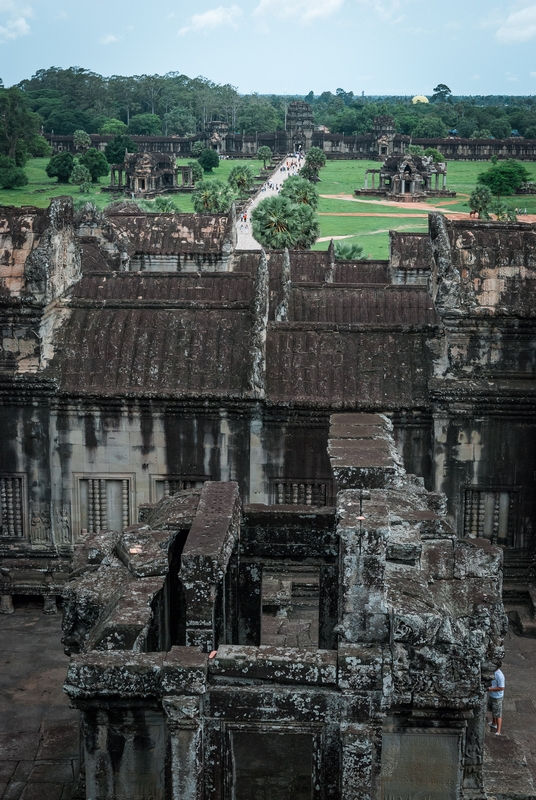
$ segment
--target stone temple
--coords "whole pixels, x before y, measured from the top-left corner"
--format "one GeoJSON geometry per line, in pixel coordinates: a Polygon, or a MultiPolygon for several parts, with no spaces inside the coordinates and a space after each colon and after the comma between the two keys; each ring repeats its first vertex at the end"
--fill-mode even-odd
{"type": "Polygon", "coordinates": [[[88,205],[75,215],[69,198],[56,198],[47,210],[4,208],[0,213],[3,435],[1,440],[0,525],[2,611],[10,612],[14,595],[40,594],[49,613],[63,596],[65,648],[71,656],[65,689],[80,714],[80,798],[105,799],[241,800],[483,798],[484,690],[502,657],[507,609],[523,632],[533,632],[535,432],[534,412],[536,232],[535,225],[449,220],[434,212],[426,234],[391,234],[388,261],[336,261],[333,246],[326,252],[237,251],[234,215],[150,214],[121,203],[102,213],[88,205]]]}

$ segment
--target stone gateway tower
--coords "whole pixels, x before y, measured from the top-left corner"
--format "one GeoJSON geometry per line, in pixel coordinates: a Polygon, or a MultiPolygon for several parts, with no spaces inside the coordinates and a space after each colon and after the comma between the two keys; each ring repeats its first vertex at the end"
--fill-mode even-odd
{"type": "Polygon", "coordinates": [[[314,123],[312,107],[307,103],[303,101],[292,101],[288,107],[286,121],[287,145],[288,150],[295,152],[299,150],[306,152],[311,146],[314,129],[314,123]]]}

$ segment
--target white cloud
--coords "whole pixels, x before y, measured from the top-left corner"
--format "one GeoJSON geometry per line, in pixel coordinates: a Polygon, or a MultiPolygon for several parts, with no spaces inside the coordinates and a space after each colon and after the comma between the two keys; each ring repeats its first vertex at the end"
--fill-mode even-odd
{"type": "Polygon", "coordinates": [[[32,16],[32,9],[28,7],[21,8],[14,0],[0,0],[0,13],[4,18],[4,24],[0,25],[0,44],[17,39],[30,33],[30,27],[27,20],[32,16]]]}
{"type": "Polygon", "coordinates": [[[498,41],[505,44],[508,44],[528,41],[536,36],[536,4],[533,3],[517,11],[510,13],[495,34],[498,41]]]}
{"type": "Polygon", "coordinates": [[[103,45],[107,45],[112,44],[120,40],[113,34],[108,34],[99,39],[99,43],[103,45]]]}
{"type": "Polygon", "coordinates": [[[531,77],[536,78],[536,71],[531,71],[530,74],[531,77]]]}
{"type": "Polygon", "coordinates": [[[404,19],[404,14],[401,14],[402,7],[407,4],[408,0],[357,0],[358,4],[369,8],[379,17],[381,21],[392,24],[396,24],[400,22],[404,19]]]}
{"type": "Polygon", "coordinates": [[[505,74],[508,81],[515,82],[519,82],[520,80],[520,78],[516,75],[509,72],[506,72],[505,74]]]}
{"type": "Polygon", "coordinates": [[[229,7],[220,6],[202,13],[193,15],[190,20],[189,24],[185,26],[178,31],[178,35],[183,35],[191,31],[198,31],[202,32],[218,28],[227,25],[235,27],[237,19],[242,16],[242,10],[238,5],[233,5],[229,7]]]}
{"type": "Polygon", "coordinates": [[[449,21],[444,27],[448,30],[459,30],[461,27],[460,23],[456,21],[449,21]]]}
{"type": "Polygon", "coordinates": [[[264,15],[275,16],[281,19],[289,19],[296,18],[305,23],[330,16],[341,8],[345,0],[260,0],[259,4],[254,10],[254,15],[264,15]]]}

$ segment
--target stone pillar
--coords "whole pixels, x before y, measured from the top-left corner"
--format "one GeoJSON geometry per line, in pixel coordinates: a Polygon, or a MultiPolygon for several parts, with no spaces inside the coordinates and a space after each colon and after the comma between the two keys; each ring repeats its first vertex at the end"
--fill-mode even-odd
{"type": "Polygon", "coordinates": [[[51,615],[56,614],[58,610],[56,602],[56,595],[43,595],[43,614],[47,615],[51,615]]]}
{"type": "Polygon", "coordinates": [[[400,190],[403,195],[405,192],[405,183],[406,183],[404,179],[401,179],[401,188],[400,190]]]}
{"type": "Polygon", "coordinates": [[[375,187],[375,173],[373,172],[371,173],[372,181],[372,188],[374,191],[375,187]]]}
{"type": "Polygon", "coordinates": [[[341,796],[342,800],[370,800],[372,793],[372,778],[373,748],[368,728],[364,730],[362,725],[341,725],[342,759],[342,792],[341,796]]]}
{"type": "Polygon", "coordinates": [[[0,595],[0,614],[10,614],[14,613],[14,608],[13,604],[12,595],[8,594],[0,595]]]}
{"type": "Polygon", "coordinates": [[[365,173],[365,182],[364,189],[367,190],[368,188],[368,173],[365,173]]]}
{"type": "Polygon", "coordinates": [[[415,192],[415,180],[412,180],[410,184],[410,190],[411,194],[414,194],[415,192]]]}
{"type": "Polygon", "coordinates": [[[443,190],[445,190],[447,186],[447,176],[445,172],[443,175],[443,190]]]}
{"type": "Polygon", "coordinates": [[[170,800],[202,800],[203,794],[203,765],[202,742],[202,726],[200,718],[200,698],[196,696],[174,696],[163,698],[163,705],[166,715],[166,723],[170,760],[170,800]]]}
{"type": "Polygon", "coordinates": [[[114,167],[112,165],[111,170],[111,186],[114,187],[115,187],[116,181],[116,171],[114,167]]]}

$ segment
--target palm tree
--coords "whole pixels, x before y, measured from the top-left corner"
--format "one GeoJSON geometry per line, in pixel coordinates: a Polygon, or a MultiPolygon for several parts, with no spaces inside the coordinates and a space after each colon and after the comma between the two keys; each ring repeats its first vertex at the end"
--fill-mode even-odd
{"type": "Polygon", "coordinates": [[[266,169],[266,163],[270,161],[272,157],[272,151],[269,146],[264,145],[259,147],[257,153],[257,158],[263,161],[263,168],[266,169]]]}
{"type": "Polygon", "coordinates": [[[264,247],[271,249],[297,248],[306,249],[314,243],[319,233],[319,225],[314,212],[310,206],[295,204],[285,197],[277,196],[264,199],[254,210],[251,215],[254,238],[264,247]]]}
{"type": "Polygon", "coordinates": [[[320,169],[326,165],[326,155],[319,147],[311,147],[306,156],[305,163],[301,171],[301,175],[312,183],[316,183],[319,179],[318,174],[320,169]]]}
{"type": "Polygon", "coordinates": [[[335,245],[335,260],[359,260],[363,258],[363,247],[357,243],[345,243],[337,242],[335,245]]]}
{"type": "Polygon", "coordinates": [[[289,198],[293,203],[307,205],[316,210],[318,203],[318,194],[316,189],[312,183],[304,178],[296,175],[290,177],[285,181],[279,195],[289,198]]]}
{"type": "Polygon", "coordinates": [[[192,196],[193,207],[196,213],[227,213],[230,208],[232,200],[232,192],[229,185],[217,180],[207,180],[196,183],[196,188],[192,196]]]}
{"type": "Polygon", "coordinates": [[[228,182],[233,188],[239,192],[241,196],[246,194],[253,184],[255,177],[249,166],[245,165],[236,165],[231,170],[228,176],[228,182]]]}

